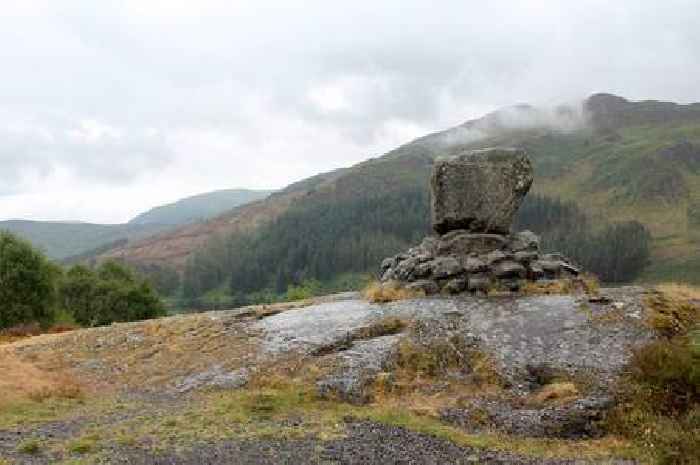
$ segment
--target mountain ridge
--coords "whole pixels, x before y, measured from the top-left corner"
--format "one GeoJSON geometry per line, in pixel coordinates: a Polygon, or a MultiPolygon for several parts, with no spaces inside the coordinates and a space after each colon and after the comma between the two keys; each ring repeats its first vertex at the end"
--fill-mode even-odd
{"type": "Polygon", "coordinates": [[[244,203],[268,196],[272,191],[244,189],[230,189],[210,192],[184,198],[172,203],[156,207],[140,214],[127,223],[121,224],[100,224],[76,221],[41,221],[17,219],[0,221],[0,230],[7,230],[23,237],[45,252],[53,259],[73,261],[83,259],[96,253],[103,253],[105,248],[109,249],[131,243],[168,230],[180,225],[205,220],[244,203]]]}
{"type": "MultiPolygon", "coordinates": [[[[692,146],[684,151],[694,160],[694,147],[700,143],[700,103],[681,104],[651,100],[635,102],[611,94],[599,93],[591,96],[579,105],[566,105],[545,109],[521,104],[496,111],[445,130],[423,136],[400,146],[379,157],[369,159],[353,166],[314,176],[292,184],[266,199],[231,211],[201,224],[179,228],[109,252],[102,257],[170,266],[182,271],[193,254],[212,238],[253,231],[260,225],[272,222],[291,207],[361,198],[414,188],[427,190],[427,180],[434,158],[458,148],[481,148],[489,146],[523,146],[534,160],[536,178],[532,193],[577,202],[592,219],[600,217],[616,221],[640,218],[650,225],[656,241],[655,256],[676,259],[688,250],[697,238],[692,230],[682,231],[673,215],[681,217],[680,207],[666,208],[680,195],[686,203],[697,197],[700,206],[700,181],[695,172],[684,172],[676,162],[649,164],[662,150],[671,150],[684,140],[692,146]],[[684,180],[688,187],[677,192],[667,186],[689,176],[693,179],[684,180]],[[652,173],[658,164],[663,167],[663,174],[652,173]],[[634,187],[641,178],[645,186],[634,187]],[[670,246],[670,252],[664,251],[662,246],[670,246]],[[664,216],[662,220],[655,219],[656,214],[664,216]]],[[[700,213],[694,213],[688,217],[700,218],[700,213]]]]}

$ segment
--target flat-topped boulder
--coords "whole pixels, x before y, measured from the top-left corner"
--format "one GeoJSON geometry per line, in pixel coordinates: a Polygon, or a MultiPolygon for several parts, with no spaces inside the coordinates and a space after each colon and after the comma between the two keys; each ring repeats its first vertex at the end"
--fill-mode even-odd
{"type": "Polygon", "coordinates": [[[581,270],[560,254],[540,254],[540,238],[531,231],[511,232],[511,223],[533,181],[532,167],[525,150],[512,148],[491,148],[489,149],[465,151],[449,157],[439,159],[434,166],[431,180],[433,229],[439,234],[425,238],[420,244],[382,262],[380,272],[381,281],[401,284],[408,289],[421,291],[428,295],[442,292],[455,295],[463,292],[487,293],[491,290],[503,290],[518,291],[526,281],[551,280],[562,278],[576,278],[581,270]]]}
{"type": "Polygon", "coordinates": [[[432,206],[432,222],[434,231],[442,235],[454,230],[464,229],[471,232],[507,234],[510,230],[513,219],[533,181],[533,172],[531,164],[524,150],[513,148],[488,148],[490,149],[464,151],[453,156],[438,159],[435,163],[431,180],[432,206]]]}

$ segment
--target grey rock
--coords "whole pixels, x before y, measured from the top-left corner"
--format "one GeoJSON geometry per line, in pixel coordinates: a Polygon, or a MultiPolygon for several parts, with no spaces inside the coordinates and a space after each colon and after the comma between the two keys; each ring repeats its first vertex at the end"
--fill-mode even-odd
{"type": "Polygon", "coordinates": [[[533,180],[533,172],[531,164],[524,150],[509,148],[493,148],[460,152],[451,157],[439,159],[435,162],[431,179],[432,203],[432,222],[434,230],[440,235],[456,229],[464,229],[474,232],[482,232],[506,234],[510,231],[513,218],[523,199],[529,190],[533,180]]]}
{"type": "Polygon", "coordinates": [[[179,383],[175,387],[178,392],[183,393],[196,389],[207,387],[214,387],[224,389],[236,389],[245,386],[248,382],[250,376],[250,372],[247,368],[243,368],[230,372],[226,372],[220,364],[215,366],[203,372],[193,374],[185,378],[179,383]]]}
{"type": "Polygon", "coordinates": [[[526,264],[538,259],[539,255],[537,251],[532,251],[525,250],[519,251],[514,253],[514,259],[518,262],[526,264]]]}
{"type": "Polygon", "coordinates": [[[510,239],[509,247],[513,252],[526,251],[538,251],[539,249],[540,240],[538,236],[529,230],[525,230],[512,235],[510,239]]]}
{"type": "Polygon", "coordinates": [[[428,279],[424,279],[408,283],[405,287],[410,290],[423,291],[427,295],[432,295],[438,293],[440,290],[439,286],[433,281],[428,279]]]}
{"type": "Polygon", "coordinates": [[[505,278],[526,278],[526,270],[524,266],[517,262],[513,261],[506,261],[508,260],[500,262],[493,267],[493,272],[495,276],[502,279],[505,278]]]}
{"type": "Polygon", "coordinates": [[[503,252],[504,251],[496,250],[489,253],[482,257],[486,264],[490,267],[502,261],[509,259],[510,255],[503,252]]]}
{"type": "Polygon", "coordinates": [[[462,265],[466,272],[471,274],[476,273],[484,272],[488,270],[488,267],[485,262],[477,258],[473,257],[467,257],[463,260],[462,265]]]}
{"type": "Polygon", "coordinates": [[[477,234],[461,231],[457,234],[449,233],[442,237],[438,245],[437,253],[440,255],[448,255],[452,254],[456,255],[483,254],[503,248],[508,243],[503,235],[489,234],[477,234]]]}
{"type": "Polygon", "coordinates": [[[451,408],[442,412],[441,417],[444,421],[451,423],[473,432],[495,430],[517,436],[574,439],[600,437],[604,432],[600,426],[600,420],[604,417],[605,413],[613,404],[610,397],[598,395],[579,399],[567,404],[545,406],[541,408],[529,407],[518,407],[513,405],[508,401],[498,401],[480,400],[474,401],[467,409],[451,408]],[[481,424],[476,424],[473,420],[475,412],[482,420],[481,424]]]}
{"type": "Polygon", "coordinates": [[[371,400],[368,388],[374,381],[378,373],[383,371],[395,348],[401,336],[393,335],[379,337],[371,340],[355,342],[351,348],[338,353],[336,364],[336,368],[333,373],[318,381],[316,385],[319,396],[323,398],[336,397],[348,402],[356,404],[363,404],[371,400]]]}
{"type": "Polygon", "coordinates": [[[532,280],[538,280],[544,277],[545,273],[541,265],[536,262],[530,262],[527,267],[528,278],[532,280]]]}
{"type": "Polygon", "coordinates": [[[544,276],[551,279],[558,278],[561,274],[562,266],[564,262],[557,260],[551,260],[539,259],[531,264],[531,269],[539,269],[543,270],[544,276]]]}
{"type": "Polygon", "coordinates": [[[467,279],[463,278],[455,278],[448,281],[443,288],[444,291],[453,294],[457,294],[462,292],[467,289],[467,279]]]}
{"type": "Polygon", "coordinates": [[[397,279],[404,281],[409,281],[414,278],[414,274],[415,268],[420,262],[416,257],[408,257],[400,262],[393,270],[393,276],[397,279]]]}
{"type": "Polygon", "coordinates": [[[414,269],[413,274],[416,278],[425,278],[431,275],[433,271],[433,264],[430,262],[423,262],[425,263],[420,263],[416,265],[414,269]]]}
{"type": "Polygon", "coordinates": [[[439,239],[433,236],[429,236],[424,238],[419,247],[424,253],[430,256],[434,256],[437,254],[437,250],[439,243],[439,239]]]}
{"type": "Polygon", "coordinates": [[[565,272],[573,276],[577,276],[581,273],[580,269],[568,263],[565,262],[561,264],[561,269],[565,272]]]}
{"type": "Polygon", "coordinates": [[[397,261],[396,257],[390,257],[392,258],[387,258],[382,261],[380,268],[381,271],[384,272],[389,269],[394,267],[397,265],[397,261]]]}
{"type": "Polygon", "coordinates": [[[464,269],[458,260],[453,257],[439,257],[430,262],[432,265],[432,275],[437,279],[442,279],[452,277],[464,272],[464,269]]]}
{"type": "Polygon", "coordinates": [[[492,280],[488,275],[484,274],[478,275],[473,275],[468,278],[468,290],[472,292],[477,292],[479,291],[484,292],[488,292],[492,285],[492,280]]]}

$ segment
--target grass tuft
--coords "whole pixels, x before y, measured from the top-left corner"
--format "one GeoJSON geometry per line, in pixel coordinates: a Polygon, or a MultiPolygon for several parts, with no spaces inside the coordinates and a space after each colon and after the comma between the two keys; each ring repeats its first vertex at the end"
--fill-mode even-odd
{"type": "Polygon", "coordinates": [[[686,334],[700,323],[700,305],[692,300],[691,296],[700,291],[687,286],[667,284],[659,287],[652,293],[645,298],[645,305],[647,309],[647,324],[653,329],[662,335],[670,338],[672,337],[686,334]]]}
{"type": "Polygon", "coordinates": [[[597,278],[592,275],[585,275],[575,278],[565,278],[553,280],[531,281],[525,282],[521,289],[521,293],[525,295],[564,295],[583,292],[590,295],[598,295],[600,288],[600,284],[597,278]]]}
{"type": "Polygon", "coordinates": [[[375,281],[371,283],[363,290],[362,294],[369,302],[376,303],[386,303],[396,301],[425,297],[425,292],[407,289],[397,282],[393,281],[381,283],[375,281]]]}
{"type": "Polygon", "coordinates": [[[569,402],[578,398],[580,394],[578,389],[574,382],[567,381],[560,382],[555,382],[551,384],[547,384],[531,395],[527,402],[528,406],[539,407],[551,404],[563,404],[569,402]]]}
{"type": "Polygon", "coordinates": [[[93,453],[99,449],[100,436],[95,434],[90,434],[77,439],[72,441],[67,444],[67,449],[70,453],[83,455],[93,453]]]}
{"type": "Polygon", "coordinates": [[[21,453],[31,455],[35,455],[39,454],[42,448],[41,443],[36,439],[28,439],[18,444],[17,451],[21,453]]]}

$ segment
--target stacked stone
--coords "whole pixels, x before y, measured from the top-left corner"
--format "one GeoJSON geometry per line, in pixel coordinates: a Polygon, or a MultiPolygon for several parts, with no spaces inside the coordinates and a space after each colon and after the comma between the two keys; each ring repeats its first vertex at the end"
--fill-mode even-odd
{"type": "Polygon", "coordinates": [[[509,232],[515,214],[532,183],[532,168],[526,153],[519,149],[487,149],[465,152],[436,161],[431,180],[433,228],[438,235],[425,238],[420,245],[396,256],[383,260],[381,267],[382,281],[399,281],[409,288],[432,294],[442,291],[450,293],[473,292],[486,292],[494,288],[504,288],[516,292],[526,280],[554,279],[579,275],[579,270],[560,254],[540,254],[538,237],[528,230],[514,234],[509,232]]]}

